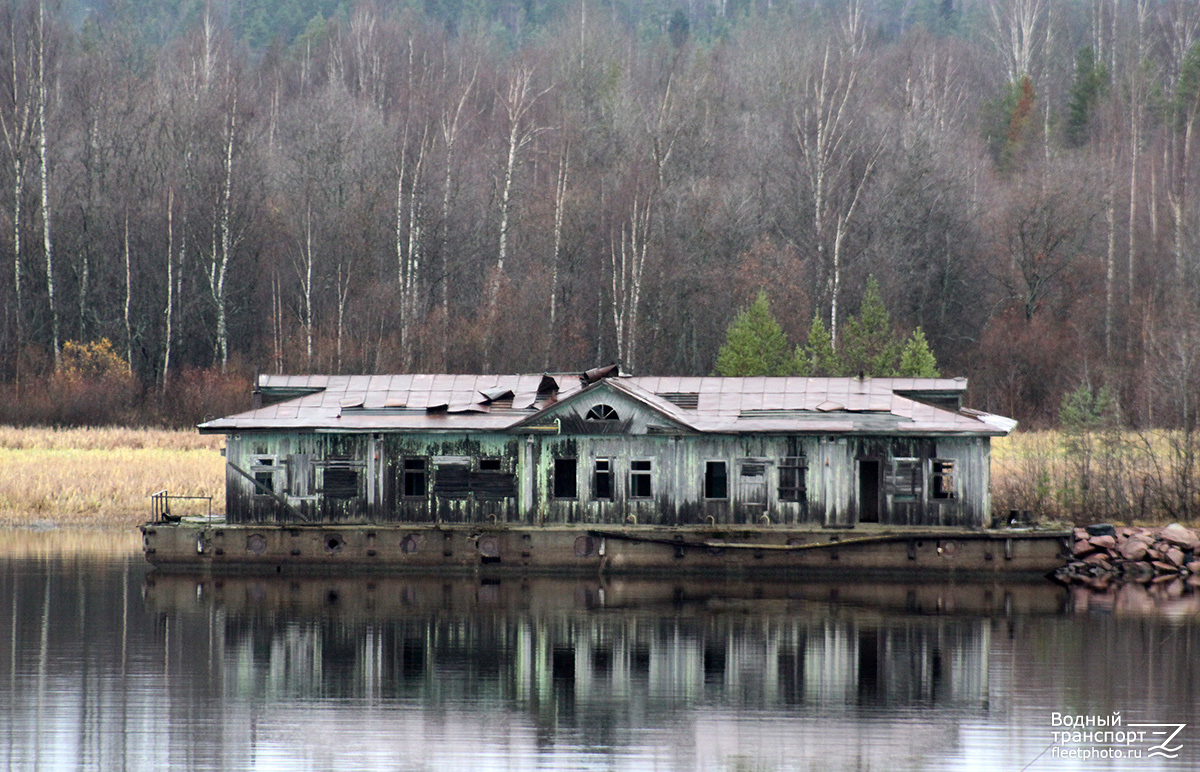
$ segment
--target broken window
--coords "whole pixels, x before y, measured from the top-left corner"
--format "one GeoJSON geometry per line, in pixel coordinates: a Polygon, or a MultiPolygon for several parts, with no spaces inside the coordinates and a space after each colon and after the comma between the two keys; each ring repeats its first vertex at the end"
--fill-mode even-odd
{"type": "Polygon", "coordinates": [[[322,492],[326,498],[339,499],[350,499],[358,496],[359,466],[348,456],[335,456],[326,459],[323,474],[323,481],[322,492]]]}
{"type": "Polygon", "coordinates": [[[955,499],[955,464],[954,460],[932,459],[931,496],[935,499],[955,499]]]}
{"type": "Polygon", "coordinates": [[[779,479],[778,496],[780,501],[799,502],[806,502],[806,477],[807,461],[804,456],[782,458],[779,463],[779,479]]]}
{"type": "Polygon", "coordinates": [[[635,460],[630,463],[630,498],[649,498],[653,497],[652,474],[652,462],[648,460],[635,460]]]}
{"type": "Polygon", "coordinates": [[[613,496],[613,472],[611,459],[598,457],[595,461],[593,480],[593,499],[600,500],[611,500],[613,496]]]}
{"type": "Polygon", "coordinates": [[[893,500],[897,502],[916,501],[921,499],[922,489],[921,466],[920,460],[915,458],[897,458],[893,460],[891,486],[893,493],[893,500]]]}
{"type": "Polygon", "coordinates": [[[277,459],[273,456],[264,455],[253,457],[250,470],[255,482],[254,496],[270,496],[277,491],[276,474],[283,469],[277,465],[277,459]]]}
{"type": "Polygon", "coordinates": [[[620,419],[615,409],[606,404],[597,404],[590,409],[586,415],[586,420],[607,421],[615,421],[620,419]]]}
{"type": "Polygon", "coordinates": [[[463,456],[446,456],[435,458],[436,465],[435,486],[435,493],[439,498],[452,499],[458,499],[467,498],[470,493],[470,458],[463,456]]]}
{"type": "Polygon", "coordinates": [[[728,499],[728,484],[727,463],[723,461],[706,461],[704,484],[704,499],[728,499]]]}
{"type": "Polygon", "coordinates": [[[500,457],[480,457],[478,461],[478,470],[470,475],[470,487],[478,500],[497,500],[514,497],[516,493],[516,477],[514,473],[504,471],[504,459],[500,457]]]}
{"type": "Polygon", "coordinates": [[[766,503],[766,480],[767,464],[765,459],[755,458],[739,459],[739,473],[737,483],[737,499],[742,504],[758,505],[766,503]]]}
{"type": "Polygon", "coordinates": [[[428,486],[428,463],[426,458],[403,458],[401,462],[403,485],[403,496],[410,498],[423,498],[427,496],[428,486]]]}
{"type": "Polygon", "coordinates": [[[559,458],[554,460],[553,477],[553,497],[557,499],[573,499],[578,497],[577,472],[577,458],[559,458]]]}

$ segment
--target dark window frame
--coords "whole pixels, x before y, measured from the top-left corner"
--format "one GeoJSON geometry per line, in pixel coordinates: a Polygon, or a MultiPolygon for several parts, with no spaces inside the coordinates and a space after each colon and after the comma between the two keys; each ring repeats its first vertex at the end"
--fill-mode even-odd
{"type": "Polygon", "coordinates": [[[430,466],[428,457],[405,456],[400,459],[401,484],[401,497],[407,499],[424,499],[428,497],[429,491],[429,482],[430,466]],[[419,479],[419,492],[415,492],[417,487],[416,483],[419,479]]]}
{"type": "Polygon", "coordinates": [[[706,460],[705,465],[703,498],[707,500],[729,500],[728,460],[706,460]],[[715,470],[719,467],[720,472],[716,475],[715,470]]]}
{"type": "Polygon", "coordinates": [[[778,493],[778,499],[782,502],[807,502],[807,457],[802,455],[781,458],[778,465],[779,472],[778,493]]]}
{"type": "Polygon", "coordinates": [[[593,466],[592,495],[593,500],[604,501],[610,501],[615,499],[615,473],[613,459],[608,457],[594,458],[593,466]]]}
{"type": "Polygon", "coordinates": [[[895,481],[895,489],[893,493],[893,502],[917,502],[921,501],[923,494],[922,464],[919,458],[911,457],[898,457],[893,459],[893,477],[895,481]],[[907,484],[902,487],[902,482],[907,484]]]}
{"type": "Polygon", "coordinates": [[[250,472],[257,484],[254,486],[253,495],[262,498],[274,498],[274,494],[278,494],[280,475],[286,468],[279,462],[278,456],[265,454],[255,454],[252,459],[252,463],[250,467],[250,472]],[[270,494],[264,492],[259,485],[269,488],[270,494]]]}
{"type": "Polygon", "coordinates": [[[332,456],[326,458],[322,464],[321,487],[321,493],[326,499],[341,500],[351,500],[359,497],[362,480],[363,465],[348,456],[332,456]]]}
{"type": "Polygon", "coordinates": [[[653,498],[653,478],[654,472],[652,459],[636,459],[630,461],[629,480],[629,499],[645,500],[653,498]]]}
{"type": "Polygon", "coordinates": [[[579,496],[578,473],[578,457],[558,457],[553,460],[553,466],[551,472],[551,490],[552,498],[558,500],[577,500],[579,496]]]}
{"type": "Polygon", "coordinates": [[[590,408],[586,414],[585,420],[592,421],[615,421],[619,420],[619,415],[615,409],[606,403],[598,403],[590,408]]]}
{"type": "Polygon", "coordinates": [[[930,460],[930,498],[934,500],[943,501],[953,500],[957,498],[956,487],[957,463],[952,459],[935,458],[930,460]]]}

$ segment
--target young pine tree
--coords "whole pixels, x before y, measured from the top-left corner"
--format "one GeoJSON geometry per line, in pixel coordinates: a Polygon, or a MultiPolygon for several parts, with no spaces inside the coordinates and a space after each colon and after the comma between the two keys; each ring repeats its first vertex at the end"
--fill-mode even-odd
{"type": "Polygon", "coordinates": [[[899,375],[906,377],[926,377],[935,378],[941,376],[935,357],[921,328],[917,327],[906,343],[900,358],[899,375]]]}
{"type": "Polygon", "coordinates": [[[882,377],[894,375],[898,368],[902,346],[895,338],[889,313],[882,300],[877,280],[869,277],[857,317],[852,315],[847,321],[840,353],[844,373],[848,375],[862,374],[866,376],[882,377]]]}
{"type": "Polygon", "coordinates": [[[793,364],[787,339],[780,325],[771,312],[766,292],[760,291],[755,301],[738,315],[728,327],[726,342],[719,351],[716,364],[717,374],[723,376],[773,376],[790,374],[793,364]]]}
{"type": "Polygon", "coordinates": [[[830,332],[819,315],[814,318],[806,344],[797,347],[795,354],[795,370],[801,375],[813,377],[829,377],[843,375],[843,369],[841,359],[835,350],[830,332]]]}

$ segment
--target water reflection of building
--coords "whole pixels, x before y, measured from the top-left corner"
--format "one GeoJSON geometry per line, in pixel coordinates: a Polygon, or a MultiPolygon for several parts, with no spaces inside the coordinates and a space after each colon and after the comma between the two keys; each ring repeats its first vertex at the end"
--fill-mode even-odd
{"type": "Polygon", "coordinates": [[[157,576],[146,590],[152,604],[207,614],[219,649],[226,693],[269,698],[332,698],[412,700],[433,706],[467,700],[525,706],[537,712],[551,708],[559,719],[602,712],[608,707],[638,711],[710,704],[833,711],[879,707],[947,707],[969,711],[987,708],[990,625],[984,616],[918,616],[875,608],[855,610],[811,600],[812,593],[775,588],[767,597],[727,600],[706,595],[693,599],[672,592],[625,588],[624,593],[581,581],[485,585],[437,580],[203,580],[157,576]]]}

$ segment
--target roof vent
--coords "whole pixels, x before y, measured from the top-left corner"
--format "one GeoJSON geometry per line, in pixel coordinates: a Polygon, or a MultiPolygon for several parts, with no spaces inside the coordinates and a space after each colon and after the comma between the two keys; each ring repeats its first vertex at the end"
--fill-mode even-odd
{"type": "Polygon", "coordinates": [[[667,392],[665,393],[657,393],[656,396],[665,400],[682,409],[695,410],[698,408],[699,392],[667,392]]]}

